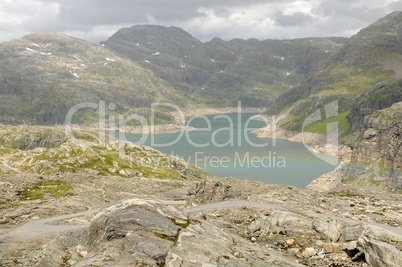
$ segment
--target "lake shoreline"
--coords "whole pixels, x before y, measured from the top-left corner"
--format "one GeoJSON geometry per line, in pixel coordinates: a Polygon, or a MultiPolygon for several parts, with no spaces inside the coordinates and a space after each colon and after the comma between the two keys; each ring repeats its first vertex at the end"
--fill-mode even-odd
{"type": "Polygon", "coordinates": [[[286,140],[292,142],[303,143],[307,147],[313,152],[318,154],[338,157],[341,161],[346,162],[350,162],[351,158],[351,149],[344,145],[337,145],[327,144],[327,136],[324,134],[305,132],[288,131],[278,126],[274,127],[274,132],[271,125],[265,127],[251,132],[259,138],[270,138],[275,139],[286,140]]]}
{"type": "Polygon", "coordinates": [[[286,130],[278,126],[273,130],[271,124],[265,127],[252,132],[260,138],[275,138],[288,141],[302,143],[307,147],[308,147],[315,153],[322,155],[334,156],[340,159],[341,161],[337,167],[333,171],[326,173],[315,179],[307,185],[306,189],[309,190],[321,192],[326,192],[334,189],[341,185],[342,182],[339,177],[338,172],[343,166],[351,161],[352,151],[350,147],[343,145],[335,145],[327,144],[327,137],[325,134],[311,133],[304,133],[286,130]]]}
{"type": "MultiPolygon", "coordinates": [[[[283,140],[304,144],[313,153],[323,155],[334,156],[340,159],[341,161],[338,167],[333,171],[324,174],[311,182],[306,188],[309,189],[319,191],[326,191],[333,188],[341,182],[337,180],[333,181],[336,175],[331,175],[334,173],[342,166],[351,160],[351,154],[352,150],[348,147],[343,145],[326,145],[327,136],[324,134],[295,132],[286,130],[278,126],[274,127],[268,125],[266,126],[251,132],[253,134],[258,138],[264,139],[265,138],[283,140]]],[[[172,134],[182,132],[196,131],[196,129],[187,125],[182,125],[179,123],[184,117],[220,115],[226,114],[237,113],[240,108],[208,108],[206,109],[194,109],[185,111],[181,114],[176,114],[176,123],[170,124],[157,125],[152,127],[126,127],[123,133],[132,134],[172,134]]],[[[254,113],[258,116],[263,110],[250,108],[242,108],[240,113],[254,113]]],[[[84,126],[84,128],[94,129],[99,127],[94,125],[92,126],[84,126]]],[[[114,128],[107,128],[106,131],[117,131],[120,129],[114,128]]],[[[253,120],[264,120],[258,117],[253,120]]]]}
{"type": "MultiPolygon", "coordinates": [[[[205,108],[191,109],[178,112],[173,112],[169,113],[176,119],[174,123],[149,126],[145,127],[139,126],[125,126],[124,130],[120,129],[117,127],[107,127],[107,122],[105,127],[101,130],[108,131],[120,131],[125,133],[134,134],[172,134],[176,133],[183,132],[195,131],[196,129],[187,125],[183,125],[183,121],[185,118],[199,116],[221,115],[233,113],[238,113],[240,109],[240,113],[254,113],[257,115],[265,111],[265,109],[257,108],[250,108],[233,107],[229,108],[205,108]]],[[[84,125],[72,125],[72,127],[76,129],[89,130],[100,130],[99,124],[86,124],[84,125]]]]}
{"type": "MultiPolygon", "coordinates": [[[[278,143],[288,148],[283,151],[293,151],[294,154],[284,154],[275,152],[276,142],[270,138],[261,138],[251,131],[257,129],[258,132],[269,123],[268,117],[259,119],[253,117],[259,113],[251,112],[243,112],[241,118],[235,112],[229,113],[223,113],[229,110],[219,110],[225,116],[213,116],[218,112],[214,109],[211,115],[201,115],[193,121],[198,121],[195,125],[192,120],[187,124],[200,130],[185,136],[187,141],[178,147],[165,149],[163,145],[161,152],[166,153],[176,153],[184,158],[188,162],[195,161],[197,165],[204,164],[204,168],[215,167],[215,160],[219,159],[219,163],[227,165],[222,165],[224,169],[237,168],[254,164],[267,168],[274,169],[271,175],[256,172],[253,176],[244,175],[247,170],[237,170],[240,172],[228,174],[231,171],[222,171],[210,172],[222,177],[236,177],[251,180],[266,180],[272,179],[271,183],[281,183],[280,180],[286,181],[294,177],[301,179],[295,184],[304,183],[299,181],[306,181],[300,188],[305,188],[314,179],[333,170],[335,166],[338,162],[338,158],[326,157],[324,158],[333,162],[332,167],[319,159],[312,153],[305,149],[302,142],[290,142],[278,139],[278,143]],[[304,157],[299,157],[301,161],[311,162],[312,158],[321,162],[314,165],[309,165],[301,168],[306,170],[301,173],[295,173],[291,174],[291,170],[294,166],[296,158],[292,157],[298,153],[297,151],[304,151],[304,157]],[[202,148],[196,149],[193,144],[207,144],[219,144],[225,144],[229,146],[227,149],[218,149],[226,154],[215,153],[210,154],[202,148]],[[244,131],[247,127],[247,139],[240,141],[242,145],[250,144],[252,145],[238,154],[232,147],[237,145],[239,141],[238,137],[245,135],[244,131]],[[256,152],[266,144],[271,154],[262,151],[256,152]],[[228,135],[223,139],[216,139],[217,133],[228,135]],[[206,128],[205,119],[212,124],[212,128],[206,128]],[[209,137],[203,139],[203,132],[208,132],[209,137]],[[283,168],[290,169],[277,176],[283,168]],[[229,136],[232,136],[232,141],[228,142],[229,136]],[[326,168],[321,172],[317,170],[321,168],[326,168]],[[324,163],[327,167],[320,166],[324,163]],[[183,147],[187,147],[182,152],[183,147]],[[242,172],[244,176],[239,176],[242,172]],[[308,176],[309,172],[313,175],[308,176]],[[289,168],[286,167],[289,162],[289,168]],[[242,124],[241,128],[237,127],[242,124]],[[215,122],[218,122],[215,127],[215,122]]],[[[161,144],[176,142],[176,136],[184,133],[177,133],[174,135],[166,134],[166,127],[161,135],[157,134],[150,142],[149,137],[136,133],[134,138],[127,132],[126,139],[141,140],[144,145],[155,147],[150,143],[161,144]]]]}

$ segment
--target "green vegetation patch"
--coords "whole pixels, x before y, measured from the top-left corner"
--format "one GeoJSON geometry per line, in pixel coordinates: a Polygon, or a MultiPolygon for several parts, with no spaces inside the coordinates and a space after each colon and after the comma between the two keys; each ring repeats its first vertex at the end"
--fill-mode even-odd
{"type": "Polygon", "coordinates": [[[82,140],[84,141],[96,143],[99,140],[92,134],[80,132],[74,132],[73,135],[76,139],[82,140]]]}
{"type": "Polygon", "coordinates": [[[28,188],[18,193],[21,200],[28,200],[45,199],[50,197],[54,198],[58,198],[66,196],[71,194],[70,190],[74,187],[61,180],[46,180],[48,181],[43,181],[37,184],[30,188],[28,188]]]}
{"type": "Polygon", "coordinates": [[[326,85],[325,89],[318,94],[321,96],[342,95],[344,94],[354,96],[360,95],[379,82],[390,79],[395,75],[392,71],[386,71],[378,66],[374,66],[366,68],[362,67],[362,68],[357,67],[353,68],[348,67],[343,64],[339,64],[331,68],[329,78],[330,82],[326,85]]]}
{"type": "Polygon", "coordinates": [[[327,134],[328,129],[328,125],[332,123],[337,123],[338,125],[339,133],[340,137],[343,137],[349,134],[350,127],[349,123],[347,119],[349,112],[344,112],[342,113],[341,113],[337,116],[328,118],[317,122],[312,123],[306,126],[303,130],[306,132],[318,133],[323,134],[327,134]]]}
{"type": "Polygon", "coordinates": [[[381,159],[378,164],[379,172],[380,176],[384,177],[385,176],[387,175],[387,171],[385,165],[384,166],[384,161],[385,160],[381,159]]]}
{"type": "Polygon", "coordinates": [[[287,117],[279,122],[279,126],[280,126],[287,130],[301,132],[302,130],[306,132],[323,133],[327,133],[327,124],[333,122],[338,122],[338,126],[341,130],[340,134],[343,135],[348,134],[350,126],[346,118],[349,113],[350,107],[352,103],[351,98],[339,95],[337,96],[325,97],[325,98],[314,95],[298,102],[293,106],[287,117]],[[326,118],[326,114],[325,110],[328,105],[333,103],[337,101],[339,114],[337,116],[326,118]],[[319,111],[322,119],[321,120],[308,125],[303,129],[304,122],[312,115],[319,111]]]}
{"type": "MultiPolygon", "coordinates": [[[[159,110],[155,109],[152,111],[153,110],[146,108],[140,108],[134,109],[127,113],[126,115],[127,117],[131,115],[137,115],[142,117],[147,121],[148,125],[154,124],[155,125],[168,124],[173,123],[175,122],[175,118],[171,115],[170,114],[171,111],[175,111],[173,109],[169,109],[162,106],[160,107],[155,107],[159,110]]],[[[133,120],[128,122],[128,125],[140,125],[137,121],[133,120]]]]}

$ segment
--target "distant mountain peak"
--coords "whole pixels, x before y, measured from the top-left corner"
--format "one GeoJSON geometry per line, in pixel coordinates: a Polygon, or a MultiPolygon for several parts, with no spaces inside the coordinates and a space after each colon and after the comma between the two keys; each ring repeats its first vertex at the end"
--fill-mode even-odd
{"type": "Polygon", "coordinates": [[[168,27],[157,25],[135,25],[130,27],[121,29],[114,34],[108,39],[121,38],[126,39],[130,41],[142,42],[143,41],[158,41],[158,37],[163,38],[167,36],[173,40],[189,41],[197,43],[200,43],[200,41],[187,32],[180,28],[172,26],[168,27]]]}
{"type": "Polygon", "coordinates": [[[355,43],[360,41],[362,46],[381,46],[390,48],[391,47],[398,50],[402,51],[402,12],[396,11],[380,19],[376,22],[365,28],[360,31],[356,35],[352,36],[351,41],[355,43]]]}

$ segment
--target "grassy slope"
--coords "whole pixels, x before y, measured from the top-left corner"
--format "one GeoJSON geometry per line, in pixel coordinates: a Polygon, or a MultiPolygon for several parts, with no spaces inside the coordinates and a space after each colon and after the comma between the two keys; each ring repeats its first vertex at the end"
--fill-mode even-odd
{"type": "Polygon", "coordinates": [[[80,173],[85,175],[121,176],[126,177],[139,176],[166,179],[198,179],[206,176],[202,171],[177,159],[147,147],[139,147],[129,143],[118,142],[110,137],[105,144],[98,143],[99,136],[93,132],[78,130],[73,133],[76,140],[68,138],[62,129],[44,127],[14,126],[0,125],[0,174],[13,173],[41,174],[50,175],[66,173],[80,173]]]}
{"type": "MultiPolygon", "coordinates": [[[[368,97],[366,92],[371,91],[371,97],[375,97],[380,100],[385,98],[389,99],[384,101],[384,105],[376,105],[383,108],[388,107],[399,99],[395,93],[395,101],[391,101],[393,91],[398,91],[398,81],[393,81],[402,78],[401,71],[402,67],[398,58],[400,58],[402,40],[399,34],[391,35],[388,31],[397,31],[402,23],[402,13],[398,12],[390,15],[352,37],[343,50],[336,55],[326,69],[316,74],[306,83],[289,94],[281,97],[277,108],[273,110],[278,112],[285,107],[293,105],[288,117],[281,122],[282,126],[289,130],[301,131],[303,123],[308,115],[319,109],[323,109],[325,105],[338,99],[339,105],[339,124],[343,126],[340,133],[342,137],[346,136],[349,132],[351,122],[361,123],[362,119],[348,115],[352,109],[365,108],[364,106],[359,106],[358,102],[371,102],[363,100],[368,97]],[[379,83],[385,83],[392,87],[389,92],[375,93],[378,88],[379,83]]],[[[329,120],[324,119],[309,126],[303,130],[314,132],[323,133],[329,120]]],[[[351,129],[356,130],[358,126],[351,129]]]]}
{"type": "MultiPolygon", "coordinates": [[[[78,103],[89,102],[97,103],[101,100],[107,103],[115,103],[117,113],[124,114],[135,108],[150,108],[151,103],[162,101],[173,102],[180,106],[186,106],[189,102],[165,83],[161,81],[151,73],[130,61],[119,56],[99,45],[89,43],[79,39],[63,35],[45,34],[33,34],[0,45],[0,121],[10,123],[59,124],[63,123],[68,110],[78,103]]],[[[76,122],[88,122],[96,120],[96,110],[90,109],[85,111],[81,110],[76,118],[76,122]]]]}

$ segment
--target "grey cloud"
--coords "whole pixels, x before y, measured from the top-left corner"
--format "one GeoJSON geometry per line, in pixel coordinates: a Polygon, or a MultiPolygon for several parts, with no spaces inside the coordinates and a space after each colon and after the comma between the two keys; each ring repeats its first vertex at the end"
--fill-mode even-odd
{"type": "Polygon", "coordinates": [[[58,0],[36,0],[46,4],[58,4],[59,8],[57,16],[53,18],[51,17],[35,18],[25,22],[24,26],[31,31],[67,32],[80,31],[88,32],[93,30],[98,26],[113,25],[120,26],[122,25],[129,26],[137,24],[152,24],[179,25],[196,18],[202,18],[206,15],[199,11],[201,8],[213,10],[218,16],[224,18],[230,15],[230,9],[237,9],[246,8],[257,4],[293,2],[295,0],[251,0],[247,1],[239,0],[222,0],[218,1],[214,0],[197,0],[193,1],[175,0],[170,1],[160,0],[58,0]]]}
{"type": "Polygon", "coordinates": [[[320,26],[319,24],[320,29],[324,36],[328,36],[330,34],[334,36],[350,36],[351,33],[357,33],[359,30],[368,26],[372,23],[385,16],[393,10],[393,8],[389,6],[384,2],[383,7],[378,7],[378,5],[372,5],[368,2],[360,0],[335,0],[333,1],[322,1],[318,7],[312,10],[313,14],[318,17],[325,18],[320,26]]]}
{"type": "Polygon", "coordinates": [[[265,3],[284,2],[279,0],[263,1],[265,0],[255,0],[245,1],[237,0],[233,1],[229,0],[222,0],[218,1],[214,0],[201,1],[201,0],[192,1],[174,0],[170,1],[160,0],[156,1],[144,0],[114,0],[116,1],[107,0],[40,0],[43,2],[51,2],[60,4],[60,19],[71,24],[82,25],[117,24],[146,22],[149,17],[153,17],[159,21],[180,21],[190,19],[199,15],[198,8],[210,8],[216,10],[223,10],[234,7],[243,7],[258,4],[265,3]]]}
{"type": "Polygon", "coordinates": [[[402,1],[398,1],[398,2],[391,3],[389,6],[390,9],[394,11],[401,11],[402,9],[402,1]]]}
{"type": "Polygon", "coordinates": [[[369,3],[365,4],[363,8],[353,4],[361,1],[355,0],[344,2],[348,0],[335,0],[333,1],[322,1],[318,7],[313,11],[318,15],[330,17],[336,19],[346,19],[352,21],[360,20],[366,22],[372,22],[384,16],[389,13],[386,8],[376,8],[371,7],[369,3]]]}
{"type": "Polygon", "coordinates": [[[310,16],[301,12],[297,12],[290,15],[286,15],[281,12],[277,13],[274,17],[275,23],[280,26],[286,27],[293,26],[302,26],[308,23],[313,22],[313,18],[310,16]]]}
{"type": "Polygon", "coordinates": [[[349,36],[395,9],[402,9],[401,2],[388,5],[384,0],[383,7],[373,7],[373,3],[363,2],[363,0],[336,0],[332,1],[318,0],[219,0],[96,0],[30,0],[26,6],[16,5],[13,1],[0,3],[0,11],[11,16],[11,20],[3,21],[1,26],[5,26],[0,37],[0,41],[9,40],[10,36],[14,38],[32,32],[56,32],[69,33],[75,36],[93,41],[99,41],[104,40],[121,28],[137,24],[158,24],[168,26],[179,26],[201,40],[207,40],[216,36],[227,39],[231,39],[236,37],[249,38],[255,37],[260,39],[273,38],[293,38],[303,36],[349,36]],[[298,5],[311,7],[311,15],[299,12],[288,15],[290,10],[297,10],[298,5]],[[238,20],[234,19],[233,14],[241,14],[238,20]]]}

